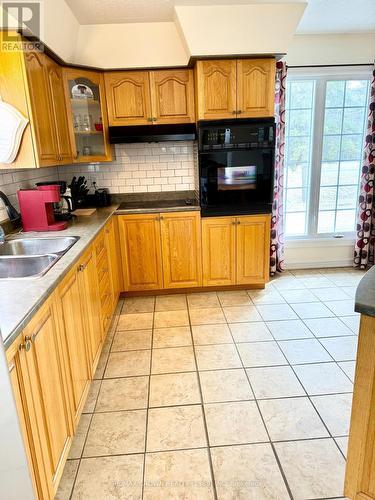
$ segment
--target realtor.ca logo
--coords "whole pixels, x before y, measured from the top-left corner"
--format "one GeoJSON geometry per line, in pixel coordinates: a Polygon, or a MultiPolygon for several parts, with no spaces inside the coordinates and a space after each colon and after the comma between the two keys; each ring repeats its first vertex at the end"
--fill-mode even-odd
{"type": "Polygon", "coordinates": [[[30,0],[25,0],[21,2],[9,0],[11,1],[0,1],[1,17],[2,15],[1,24],[2,33],[1,42],[1,50],[9,51],[12,50],[43,50],[43,43],[40,41],[42,37],[42,20],[43,6],[41,2],[30,0]],[[21,41],[18,34],[20,32],[26,36],[21,41]]]}

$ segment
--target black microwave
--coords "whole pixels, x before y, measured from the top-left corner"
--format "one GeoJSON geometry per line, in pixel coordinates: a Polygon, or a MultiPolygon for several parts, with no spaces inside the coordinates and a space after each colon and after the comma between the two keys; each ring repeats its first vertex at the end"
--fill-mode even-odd
{"type": "Polygon", "coordinates": [[[273,119],[230,120],[229,121],[201,122],[198,127],[199,171],[201,212],[203,217],[207,216],[270,213],[272,209],[275,145],[275,124],[273,119]]]}

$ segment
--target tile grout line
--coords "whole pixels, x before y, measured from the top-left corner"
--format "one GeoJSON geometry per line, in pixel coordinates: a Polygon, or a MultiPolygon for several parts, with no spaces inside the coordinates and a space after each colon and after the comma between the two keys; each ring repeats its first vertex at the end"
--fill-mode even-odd
{"type": "Polygon", "coordinates": [[[210,448],[210,443],[209,439],[207,422],[206,417],[204,406],[204,402],[203,395],[199,373],[198,364],[196,354],[191,321],[189,304],[187,299],[187,312],[188,316],[192,348],[196,370],[195,372],[196,374],[197,380],[201,401],[201,408],[207,446],[207,454],[209,463],[211,478],[213,493],[215,499],[218,499],[215,476],[214,474],[213,463],[210,448]]]}
{"type": "MultiPolygon", "coordinates": [[[[107,333],[108,336],[113,330],[114,332],[110,344],[107,358],[104,369],[102,375],[101,379],[92,379],[90,383],[90,390],[91,385],[94,380],[100,380],[100,387],[96,399],[93,412],[92,412],[89,424],[80,455],[78,466],[75,475],[74,480],[72,484],[71,491],[69,496],[69,500],[71,500],[74,493],[76,482],[81,465],[82,457],[89,433],[91,426],[92,420],[94,415],[102,384],[111,349],[116,331],[117,326],[122,309],[123,305],[122,303],[120,310],[116,314],[118,305],[122,299],[120,298],[116,306],[115,310],[115,314],[107,333]]],[[[77,427],[77,429],[80,422],[79,420],[77,427]]],[[[82,415],[81,413],[80,419],[81,421],[82,415]]],[[[104,341],[103,344],[104,347],[104,341]]]]}
{"type": "Polygon", "coordinates": [[[146,467],[147,445],[148,430],[149,412],[150,393],[151,385],[152,360],[153,354],[153,340],[155,319],[156,299],[154,296],[154,301],[152,321],[151,338],[151,344],[149,366],[148,385],[147,404],[146,411],[145,434],[144,454],[143,459],[142,481],[141,494],[142,500],[144,497],[145,481],[146,467]]]}
{"type": "MultiPolygon", "coordinates": [[[[288,493],[291,500],[294,500],[294,498],[290,487],[280,461],[273,444],[267,427],[265,423],[263,415],[260,410],[258,402],[247,372],[246,368],[245,368],[236,343],[234,342],[235,348],[243,369],[245,373],[248,383],[253,394],[255,403],[260,417],[262,421],[263,425],[268,437],[269,441],[271,447],[281,475],[288,493]]],[[[234,338],[231,331],[230,329],[230,333],[234,341],[234,338]]],[[[229,324],[227,322],[228,326],[229,328],[229,324]]]]}

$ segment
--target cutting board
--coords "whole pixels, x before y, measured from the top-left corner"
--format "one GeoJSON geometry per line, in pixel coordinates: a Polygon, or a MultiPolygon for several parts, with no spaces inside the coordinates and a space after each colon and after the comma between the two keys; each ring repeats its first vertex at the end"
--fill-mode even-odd
{"type": "Polygon", "coordinates": [[[98,209],[94,208],[86,208],[82,209],[77,209],[74,211],[72,213],[77,216],[90,216],[98,209]]]}

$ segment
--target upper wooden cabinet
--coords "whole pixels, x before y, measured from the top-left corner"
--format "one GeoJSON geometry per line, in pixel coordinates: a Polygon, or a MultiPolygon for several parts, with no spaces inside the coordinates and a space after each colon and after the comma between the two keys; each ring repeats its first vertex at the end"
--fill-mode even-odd
{"type": "Polygon", "coordinates": [[[102,73],[95,71],[89,71],[71,68],[64,68],[63,73],[65,89],[66,106],[68,110],[70,141],[72,146],[73,162],[111,161],[112,157],[108,136],[108,127],[106,98],[104,88],[104,78],[102,73]]]}
{"type": "Polygon", "coordinates": [[[198,61],[196,65],[196,72],[197,112],[197,119],[204,119],[231,118],[235,117],[236,113],[236,60],[208,60],[206,61],[198,61]]]}
{"type": "Polygon", "coordinates": [[[275,59],[241,59],[237,61],[237,109],[238,117],[242,118],[251,117],[268,117],[274,115],[275,87],[275,59]]]}
{"type": "Polygon", "coordinates": [[[5,102],[14,106],[29,122],[25,129],[17,156],[13,163],[1,165],[10,168],[32,168],[71,163],[72,159],[64,97],[64,89],[59,66],[50,59],[46,54],[34,50],[25,52],[19,51],[0,51],[0,98],[5,102]]]}
{"type": "Polygon", "coordinates": [[[194,113],[194,82],[192,70],[166,70],[162,71],[150,71],[150,86],[153,122],[157,124],[168,124],[187,123],[194,122],[195,118],[194,113]]]}
{"type": "Polygon", "coordinates": [[[71,163],[73,159],[70,141],[67,113],[64,89],[62,78],[62,68],[50,58],[46,58],[46,72],[49,89],[52,100],[53,118],[56,125],[56,137],[58,153],[60,157],[60,162],[65,163],[71,163]]]}
{"type": "Polygon", "coordinates": [[[144,124],[150,122],[151,114],[151,103],[149,89],[149,74],[145,71],[128,71],[124,72],[106,72],[104,76],[108,110],[109,125],[135,125],[144,124]]]}
{"type": "Polygon", "coordinates": [[[192,70],[142,71],[105,72],[105,81],[108,106],[109,126],[118,125],[122,126],[131,125],[187,123],[194,122],[194,83],[192,70]]]}
{"type": "Polygon", "coordinates": [[[275,69],[275,60],[271,58],[258,59],[214,60],[198,61],[196,65],[197,118],[198,120],[207,119],[246,118],[259,117],[268,117],[274,115],[275,69]]]}

